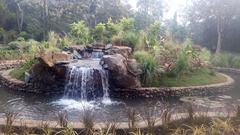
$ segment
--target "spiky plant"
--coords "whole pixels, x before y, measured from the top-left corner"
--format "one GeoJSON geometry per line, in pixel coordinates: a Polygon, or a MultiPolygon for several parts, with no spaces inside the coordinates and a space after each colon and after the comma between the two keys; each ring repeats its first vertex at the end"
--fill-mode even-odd
{"type": "Polygon", "coordinates": [[[5,125],[3,129],[4,134],[7,135],[11,135],[13,131],[13,124],[15,120],[18,115],[18,113],[10,112],[6,112],[5,115],[5,125]]]}
{"type": "Polygon", "coordinates": [[[128,124],[130,131],[136,131],[137,127],[137,120],[138,114],[135,109],[131,108],[127,108],[127,112],[128,124]]]}
{"type": "Polygon", "coordinates": [[[63,127],[67,127],[68,125],[68,113],[65,111],[61,112],[59,112],[57,116],[58,116],[58,121],[60,126],[63,127]]]}
{"type": "Polygon", "coordinates": [[[130,135],[153,135],[151,134],[143,134],[145,133],[140,130],[142,129],[138,129],[134,132],[130,132],[130,135]]]}
{"type": "Polygon", "coordinates": [[[41,130],[42,131],[42,135],[52,135],[54,132],[54,130],[49,127],[48,123],[43,123],[41,130]]]}
{"type": "Polygon", "coordinates": [[[84,110],[82,115],[84,116],[82,118],[84,119],[82,120],[84,127],[84,133],[88,135],[92,135],[94,132],[94,117],[91,110],[84,110]]]}
{"type": "Polygon", "coordinates": [[[65,128],[55,134],[56,135],[78,135],[78,134],[73,128],[69,127],[65,127],[65,128]]]}
{"type": "Polygon", "coordinates": [[[203,125],[199,126],[186,126],[190,129],[187,130],[187,134],[196,135],[207,135],[207,130],[205,126],[203,125]]]}
{"type": "Polygon", "coordinates": [[[232,123],[231,119],[222,120],[218,118],[214,119],[213,118],[211,125],[211,133],[227,134],[231,134],[235,133],[235,130],[232,124],[232,123]]]}

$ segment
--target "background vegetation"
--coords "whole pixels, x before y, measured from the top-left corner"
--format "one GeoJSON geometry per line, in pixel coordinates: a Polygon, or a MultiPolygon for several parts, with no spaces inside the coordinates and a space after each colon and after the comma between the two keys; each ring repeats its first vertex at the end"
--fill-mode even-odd
{"type": "MultiPolygon", "coordinates": [[[[240,61],[238,57],[226,53],[220,54],[221,49],[228,50],[232,50],[227,47],[233,46],[236,51],[238,47],[233,42],[229,42],[225,47],[226,41],[233,40],[237,42],[239,39],[228,36],[223,36],[224,34],[237,36],[238,32],[226,28],[234,28],[238,26],[236,22],[239,18],[236,6],[240,4],[237,0],[226,1],[208,0],[198,1],[200,0],[192,0],[190,5],[188,5],[184,12],[186,16],[181,19],[185,20],[180,22],[177,12],[172,19],[165,19],[163,16],[167,7],[163,5],[167,2],[163,0],[137,0],[137,8],[133,10],[127,1],[117,0],[108,1],[106,0],[63,1],[47,0],[36,0],[32,1],[24,0],[0,0],[0,43],[2,43],[0,53],[0,59],[32,59],[39,54],[42,50],[47,49],[54,51],[60,51],[70,45],[85,45],[93,43],[110,44],[131,47],[134,51],[133,57],[136,58],[142,71],[141,78],[142,83],[147,86],[171,85],[166,82],[162,84],[160,80],[170,80],[175,77],[178,83],[183,78],[189,76],[196,72],[201,72],[206,71],[205,74],[213,76],[217,74],[204,70],[213,66],[240,67],[240,61]],[[214,9],[213,13],[207,9],[214,9]],[[208,7],[203,9],[198,7],[208,7]],[[222,8],[227,9],[222,12],[222,8]],[[217,55],[212,55],[215,51],[217,55]],[[223,4],[219,6],[218,2],[223,4]],[[205,45],[208,49],[204,48],[205,45]]],[[[24,71],[19,71],[20,75],[24,71]]]]}

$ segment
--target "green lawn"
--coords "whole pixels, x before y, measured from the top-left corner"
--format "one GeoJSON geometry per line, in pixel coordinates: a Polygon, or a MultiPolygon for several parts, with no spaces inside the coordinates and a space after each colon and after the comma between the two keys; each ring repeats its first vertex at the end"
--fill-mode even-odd
{"type": "Polygon", "coordinates": [[[205,85],[209,84],[220,83],[226,81],[226,77],[218,73],[214,74],[213,74],[208,71],[204,71],[206,70],[202,71],[198,71],[193,73],[189,73],[184,75],[183,76],[178,78],[172,77],[168,77],[166,76],[161,78],[161,80],[160,85],[163,86],[173,87],[186,86],[192,86],[205,85]]]}

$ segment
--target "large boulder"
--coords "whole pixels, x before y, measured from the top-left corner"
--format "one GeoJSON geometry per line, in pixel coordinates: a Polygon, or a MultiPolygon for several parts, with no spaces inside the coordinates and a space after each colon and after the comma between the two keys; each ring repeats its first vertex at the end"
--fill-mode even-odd
{"type": "Polygon", "coordinates": [[[109,54],[112,55],[116,54],[120,54],[126,58],[127,58],[131,55],[132,51],[133,50],[129,47],[125,46],[112,46],[112,48],[110,50],[109,54]]]}
{"type": "Polygon", "coordinates": [[[121,88],[123,89],[141,87],[140,82],[135,71],[139,71],[138,70],[136,65],[127,65],[132,63],[130,62],[128,62],[128,60],[120,54],[116,54],[112,55],[106,55],[102,57],[101,63],[103,66],[109,70],[109,76],[110,86],[114,88],[121,88]],[[130,73],[129,71],[133,72],[134,73],[130,73]]]}
{"type": "Polygon", "coordinates": [[[45,64],[49,67],[53,67],[56,63],[59,63],[69,61],[73,58],[70,57],[72,56],[65,52],[54,52],[46,50],[46,51],[43,52],[39,58],[40,61],[45,64]]]}
{"type": "Polygon", "coordinates": [[[128,59],[127,62],[127,68],[128,72],[135,76],[137,76],[141,74],[141,70],[137,67],[139,67],[137,61],[134,59],[128,59]]]}

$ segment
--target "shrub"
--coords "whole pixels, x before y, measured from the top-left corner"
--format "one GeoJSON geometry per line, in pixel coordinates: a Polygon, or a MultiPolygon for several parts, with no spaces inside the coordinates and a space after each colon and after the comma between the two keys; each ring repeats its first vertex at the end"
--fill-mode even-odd
{"type": "Polygon", "coordinates": [[[64,48],[69,46],[73,44],[75,42],[67,35],[66,35],[58,40],[60,40],[59,43],[60,41],[59,46],[60,49],[64,49],[64,48]]]}
{"type": "Polygon", "coordinates": [[[211,58],[212,56],[210,51],[205,48],[201,49],[199,56],[199,57],[205,66],[206,65],[210,65],[211,63],[211,58]]]}
{"type": "Polygon", "coordinates": [[[3,41],[4,40],[5,30],[4,29],[0,27],[0,41],[3,41]]]}
{"type": "Polygon", "coordinates": [[[162,68],[163,68],[165,72],[168,72],[172,70],[175,66],[178,55],[181,49],[179,46],[177,46],[171,42],[167,42],[167,43],[161,46],[156,46],[153,48],[154,54],[155,52],[155,57],[158,63],[161,67],[162,68]]]}
{"type": "Polygon", "coordinates": [[[30,39],[27,43],[29,47],[28,48],[28,53],[32,56],[34,57],[35,56],[39,54],[41,50],[40,45],[40,43],[32,39],[30,39]]]}
{"type": "Polygon", "coordinates": [[[178,77],[183,74],[185,73],[183,72],[187,72],[188,68],[188,54],[186,52],[182,51],[181,51],[177,58],[176,63],[174,69],[170,71],[168,75],[171,76],[175,77],[178,76],[178,77]]]}
{"type": "Polygon", "coordinates": [[[138,35],[138,42],[135,47],[135,50],[144,50],[147,48],[146,44],[147,46],[146,39],[147,35],[146,34],[144,31],[140,31],[138,35]]]}
{"type": "Polygon", "coordinates": [[[199,57],[198,51],[194,50],[192,47],[192,42],[190,40],[186,40],[183,45],[181,49],[178,54],[176,61],[175,68],[171,71],[171,75],[180,77],[182,75],[185,73],[189,72],[190,70],[193,71],[195,66],[197,66],[192,62],[198,61],[199,57]]]}
{"type": "Polygon", "coordinates": [[[121,46],[123,41],[123,37],[118,35],[116,35],[112,37],[112,44],[114,45],[121,46]]]}
{"type": "Polygon", "coordinates": [[[128,32],[124,34],[123,37],[122,45],[124,45],[130,47],[134,49],[138,43],[139,38],[138,37],[137,33],[132,32],[128,32]]]}
{"type": "Polygon", "coordinates": [[[42,43],[44,47],[45,48],[46,48],[53,51],[59,51],[59,47],[58,49],[59,46],[60,38],[54,31],[50,31],[48,34],[48,40],[43,42],[42,43]]]}
{"type": "Polygon", "coordinates": [[[123,18],[119,21],[118,25],[120,26],[122,32],[134,31],[134,19],[132,18],[123,18]]]}
{"type": "Polygon", "coordinates": [[[91,40],[91,38],[90,33],[88,28],[85,24],[84,21],[79,21],[81,22],[74,23],[70,25],[71,29],[71,33],[70,31],[71,34],[75,39],[78,45],[79,44],[86,44],[90,42],[91,40]]]}
{"type": "Polygon", "coordinates": [[[30,39],[31,37],[32,36],[28,33],[24,31],[23,31],[19,33],[19,37],[23,37],[25,39],[30,39]]]}
{"type": "Polygon", "coordinates": [[[7,49],[10,50],[15,50],[19,48],[17,47],[19,47],[21,43],[18,41],[13,41],[9,43],[8,42],[8,46],[7,49]]]}
{"type": "Polygon", "coordinates": [[[58,43],[59,37],[54,31],[50,31],[48,34],[48,40],[47,41],[49,45],[48,48],[56,48],[58,43]]]}
{"type": "Polygon", "coordinates": [[[120,26],[116,24],[114,24],[111,18],[109,18],[107,23],[106,24],[106,39],[107,41],[105,42],[110,43],[112,40],[113,36],[115,36],[119,34],[121,30],[120,26]]]}
{"type": "Polygon", "coordinates": [[[22,42],[26,41],[25,40],[24,37],[19,37],[18,36],[17,41],[22,42]]]}
{"type": "Polygon", "coordinates": [[[94,39],[99,42],[103,43],[104,41],[104,36],[106,29],[105,24],[101,23],[100,23],[95,26],[94,35],[94,39]]]}
{"type": "Polygon", "coordinates": [[[139,65],[142,71],[142,74],[141,79],[143,84],[147,86],[149,86],[154,85],[155,81],[158,81],[156,80],[155,80],[157,76],[156,74],[157,64],[156,60],[155,60],[154,56],[149,53],[145,51],[138,51],[134,53],[134,57],[138,62],[141,65],[139,65]]]}
{"type": "Polygon", "coordinates": [[[20,59],[21,59],[22,53],[18,50],[11,50],[1,49],[0,52],[0,60],[6,60],[17,59],[15,58],[20,59]]]}
{"type": "Polygon", "coordinates": [[[240,68],[240,56],[228,53],[220,53],[222,54],[218,54],[212,57],[212,63],[214,66],[225,67],[236,68],[240,68]]]}
{"type": "Polygon", "coordinates": [[[31,68],[36,62],[36,60],[34,59],[30,59],[32,60],[28,60],[23,63],[22,63],[20,67],[16,68],[10,72],[10,75],[15,78],[20,80],[24,81],[25,77],[25,72],[28,72],[31,68]]]}
{"type": "Polygon", "coordinates": [[[160,45],[161,36],[162,37],[166,36],[165,35],[165,32],[163,28],[162,27],[160,22],[153,22],[155,23],[151,24],[148,30],[147,35],[147,43],[148,47],[152,48],[153,47],[159,45],[160,45]]]}

